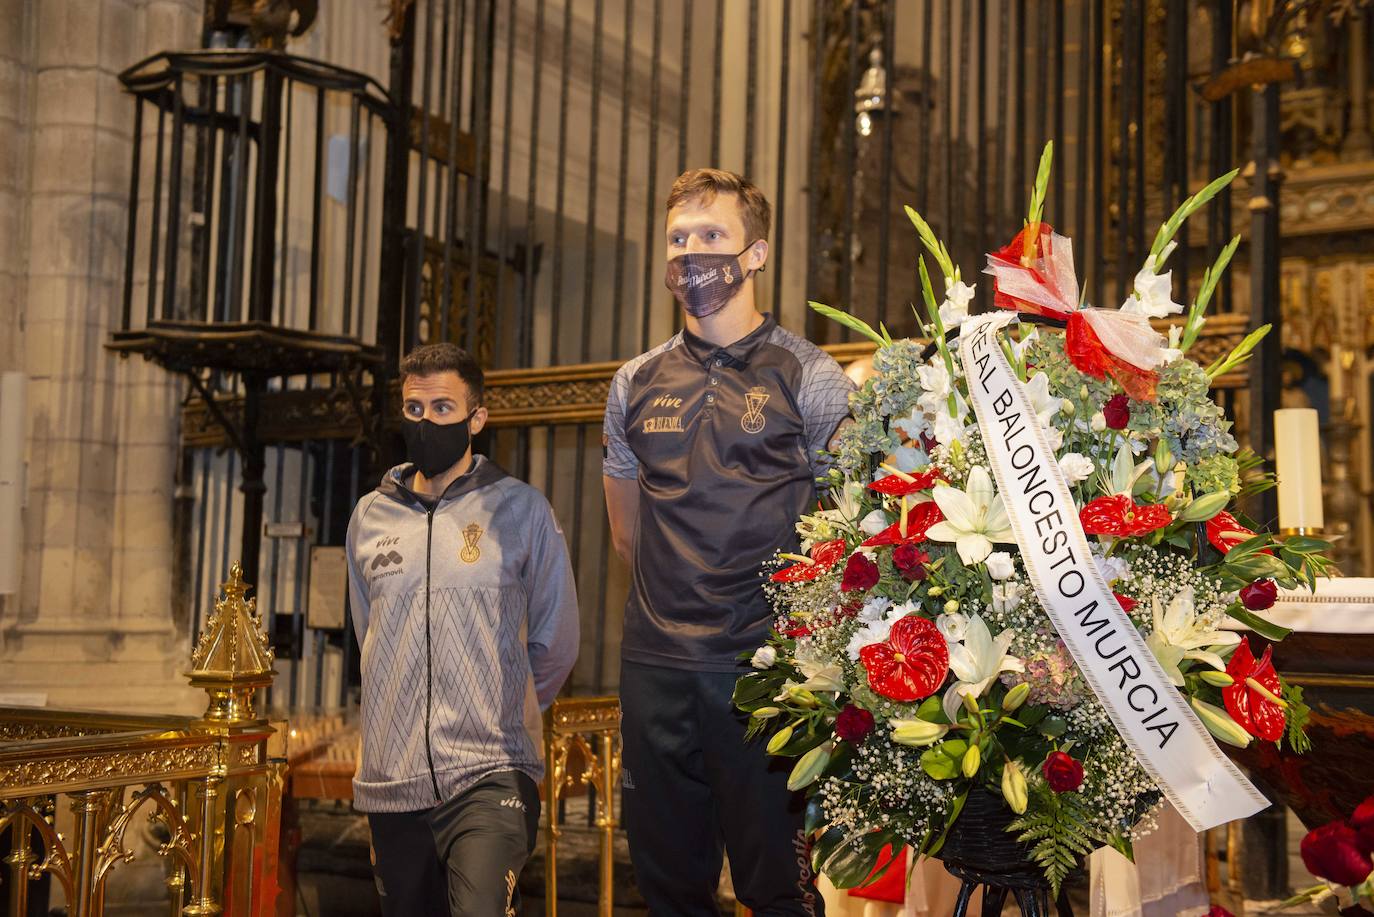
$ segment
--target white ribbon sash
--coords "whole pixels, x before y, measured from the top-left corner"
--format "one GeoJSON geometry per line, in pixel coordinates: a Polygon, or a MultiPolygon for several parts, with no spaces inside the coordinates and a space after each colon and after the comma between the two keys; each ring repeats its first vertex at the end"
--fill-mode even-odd
{"type": "Polygon", "coordinates": [[[1016,317],[1004,311],[969,319],[962,326],[958,345],[970,396],[996,483],[1005,503],[1018,547],[1035,592],[1092,690],[1105,707],[1119,733],[1174,806],[1197,832],[1246,817],[1269,805],[1265,798],[1220,751],[1185,699],[1173,685],[1118,602],[1093,561],[1077,509],[1027,393],[1001,349],[997,333],[1016,317]]]}

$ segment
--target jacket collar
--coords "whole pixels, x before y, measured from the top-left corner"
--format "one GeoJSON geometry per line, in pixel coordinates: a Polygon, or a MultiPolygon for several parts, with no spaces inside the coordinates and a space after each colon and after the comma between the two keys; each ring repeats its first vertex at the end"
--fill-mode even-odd
{"type": "MultiPolygon", "coordinates": [[[[482,455],[473,455],[473,466],[460,477],[453,481],[439,498],[439,504],[447,502],[500,480],[508,475],[499,465],[482,455]]],[[[385,474],[377,489],[382,494],[403,503],[410,503],[423,506],[423,501],[412,487],[417,468],[412,464],[407,462],[394,467],[385,474]]]]}

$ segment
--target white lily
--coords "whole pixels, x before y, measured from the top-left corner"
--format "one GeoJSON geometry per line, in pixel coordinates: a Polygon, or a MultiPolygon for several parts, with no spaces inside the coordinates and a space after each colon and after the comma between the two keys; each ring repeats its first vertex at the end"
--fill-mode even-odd
{"type": "Polygon", "coordinates": [[[1015,543],[1002,497],[994,493],[993,484],[985,467],[977,465],[971,469],[965,491],[941,484],[934,487],[933,496],[945,518],[927,531],[927,539],[954,543],[964,565],[980,563],[992,552],[994,543],[1015,543]]]}
{"type": "Polygon", "coordinates": [[[1012,629],[1005,630],[994,639],[981,616],[972,615],[961,642],[949,644],[949,665],[957,680],[951,684],[944,694],[942,704],[945,714],[952,722],[956,721],[965,696],[977,699],[1002,672],[1024,672],[1024,664],[1017,658],[1006,653],[1014,635],[1012,629]]]}
{"type": "Polygon", "coordinates": [[[851,521],[856,518],[861,507],[861,502],[865,488],[863,483],[846,478],[842,486],[831,489],[831,495],[835,505],[835,510],[839,512],[845,521],[851,521]]]}
{"type": "Polygon", "coordinates": [[[1179,665],[1186,660],[1203,661],[1218,670],[1224,670],[1227,666],[1217,652],[1220,648],[1237,645],[1241,638],[1236,632],[1219,630],[1199,616],[1195,607],[1193,587],[1185,587],[1175,595],[1166,608],[1157,596],[1152,599],[1152,606],[1154,630],[1147,638],[1147,644],[1175,686],[1182,687],[1185,682],[1179,665]]]}

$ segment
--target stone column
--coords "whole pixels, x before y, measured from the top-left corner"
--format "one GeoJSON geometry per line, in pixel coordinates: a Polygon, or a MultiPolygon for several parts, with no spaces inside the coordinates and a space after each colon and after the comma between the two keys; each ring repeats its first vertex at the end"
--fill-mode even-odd
{"type": "Polygon", "coordinates": [[[25,563],[17,626],[8,618],[4,684],[47,694],[49,704],[164,709],[184,647],[173,646],[170,605],[171,492],[176,442],[176,382],[148,365],[119,364],[103,347],[120,311],[133,104],[116,79],[118,72],[152,51],[195,46],[199,4],[193,0],[45,0],[26,5],[24,20],[31,35],[33,70],[29,107],[31,169],[27,186],[27,279],[21,306],[24,336],[19,360],[30,375],[28,504],[25,516],[25,563]],[[112,683],[122,686],[117,698],[107,690],[112,683]]]}
{"type": "MultiPolygon", "coordinates": [[[[0,372],[19,369],[22,350],[21,304],[23,300],[27,270],[26,201],[29,155],[29,90],[32,79],[31,45],[27,27],[26,0],[0,0],[0,21],[10,24],[0,30],[0,372]]],[[[5,646],[3,627],[17,618],[19,604],[18,596],[0,596],[0,652],[5,646]]]]}

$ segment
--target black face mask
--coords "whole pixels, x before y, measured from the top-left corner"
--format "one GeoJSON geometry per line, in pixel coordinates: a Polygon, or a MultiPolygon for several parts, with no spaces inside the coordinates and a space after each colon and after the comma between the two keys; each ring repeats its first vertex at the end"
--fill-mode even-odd
{"type": "Polygon", "coordinates": [[[739,257],[750,249],[751,244],[737,254],[702,252],[681,254],[668,261],[665,277],[665,284],[689,315],[699,318],[707,317],[723,309],[742,287],[749,274],[741,268],[739,257]]]}
{"type": "Polygon", "coordinates": [[[449,424],[437,424],[427,419],[416,421],[408,419],[403,420],[402,431],[409,459],[426,478],[435,478],[453,467],[467,451],[471,442],[469,422],[476,409],[461,421],[449,424]]]}

